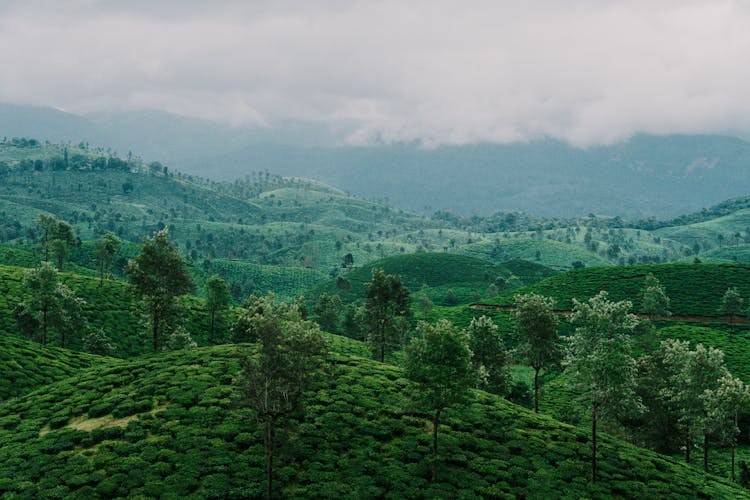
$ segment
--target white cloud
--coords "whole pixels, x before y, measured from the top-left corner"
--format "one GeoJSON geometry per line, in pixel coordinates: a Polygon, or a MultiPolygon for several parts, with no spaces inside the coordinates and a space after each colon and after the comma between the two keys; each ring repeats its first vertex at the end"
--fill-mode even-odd
{"type": "Polygon", "coordinates": [[[743,1],[698,0],[634,1],[555,0],[520,2],[478,1],[365,1],[247,2],[31,0],[0,3],[0,47],[4,48],[3,69],[0,73],[0,100],[56,106],[74,112],[113,108],[154,108],[213,120],[268,125],[293,120],[326,124],[347,130],[352,142],[418,140],[431,144],[491,141],[506,142],[551,135],[581,145],[615,141],[636,132],[658,133],[736,131],[750,134],[750,65],[750,9],[743,1]]]}

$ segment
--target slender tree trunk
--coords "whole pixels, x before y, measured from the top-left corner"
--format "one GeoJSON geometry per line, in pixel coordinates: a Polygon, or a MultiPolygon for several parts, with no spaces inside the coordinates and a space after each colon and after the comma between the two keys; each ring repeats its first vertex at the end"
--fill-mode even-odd
{"type": "Polygon", "coordinates": [[[709,435],[706,433],[704,433],[703,462],[704,468],[704,472],[709,472],[709,466],[708,462],[709,454],[709,435]]]}
{"type": "Polygon", "coordinates": [[[438,453],[438,433],[441,409],[437,409],[435,413],[433,419],[433,455],[431,475],[431,482],[435,482],[436,478],[437,471],[438,453]]]}
{"type": "Polygon", "coordinates": [[[380,362],[382,363],[384,362],[385,340],[384,324],[381,320],[380,331],[380,362]]]}
{"type": "Polygon", "coordinates": [[[103,287],[104,277],[104,264],[102,261],[100,264],[100,281],[99,288],[101,288],[103,287]]]}
{"type": "Polygon", "coordinates": [[[211,308],[210,315],[210,323],[209,338],[209,342],[213,342],[214,334],[214,328],[215,312],[214,308],[211,308]]]}
{"type": "Polygon", "coordinates": [[[592,412],[592,449],[591,472],[591,482],[594,483],[596,482],[597,474],[597,409],[593,407],[592,412]]]}
{"type": "Polygon", "coordinates": [[[688,465],[690,462],[691,440],[690,439],[690,431],[689,426],[686,430],[685,441],[685,449],[686,451],[685,456],[685,460],[688,465]]]}
{"type": "Polygon", "coordinates": [[[65,348],[65,328],[57,328],[60,330],[61,340],[61,348],[65,348]]]}
{"type": "Polygon", "coordinates": [[[42,336],[42,345],[44,346],[46,345],[47,335],[47,309],[46,305],[43,309],[42,328],[43,331],[42,336]]]}
{"type": "Polygon", "coordinates": [[[539,368],[534,367],[535,371],[534,378],[534,413],[538,413],[539,386],[539,368]]]}
{"type": "Polygon", "coordinates": [[[153,352],[157,352],[158,342],[158,337],[159,317],[158,312],[156,307],[154,307],[153,310],[152,333],[152,348],[153,352]]]}
{"type": "Polygon", "coordinates": [[[733,444],[731,448],[731,481],[735,483],[735,445],[733,444]]]}
{"type": "Polygon", "coordinates": [[[58,255],[58,270],[61,271],[62,271],[63,267],[63,259],[62,255],[58,255]]]}
{"type": "Polygon", "coordinates": [[[274,458],[275,436],[274,430],[275,426],[275,418],[271,417],[267,417],[265,425],[265,433],[264,440],[267,463],[267,481],[266,496],[268,500],[272,499],[273,481],[273,474],[274,470],[273,462],[274,458]]]}

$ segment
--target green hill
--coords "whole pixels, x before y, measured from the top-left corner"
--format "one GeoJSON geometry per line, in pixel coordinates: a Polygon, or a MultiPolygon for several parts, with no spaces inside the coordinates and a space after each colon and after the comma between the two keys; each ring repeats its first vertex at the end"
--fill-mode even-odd
{"type": "MultiPolygon", "coordinates": [[[[686,497],[747,498],[746,492],[723,480],[703,474],[678,462],[602,435],[599,482],[593,486],[587,481],[589,449],[587,432],[536,414],[481,392],[469,407],[447,410],[440,438],[443,459],[436,484],[429,483],[430,417],[410,407],[403,397],[409,389],[399,369],[354,356],[335,353],[330,355],[330,376],[311,395],[306,416],[299,418],[283,448],[295,458],[279,460],[277,484],[285,498],[440,498],[513,497],[540,498],[686,497]]],[[[263,495],[264,467],[261,431],[247,412],[233,406],[231,382],[237,368],[233,346],[220,346],[144,357],[132,362],[92,368],[0,407],[0,492],[7,498],[53,497],[88,498],[136,497],[255,498],[263,495]]]]}
{"type": "Polygon", "coordinates": [[[330,280],[312,289],[310,295],[314,298],[323,293],[339,294],[345,302],[357,301],[365,297],[366,284],[371,280],[372,269],[383,269],[386,273],[400,275],[403,282],[413,295],[424,289],[429,297],[437,304],[446,304],[448,291],[453,290],[457,303],[468,303],[486,295],[489,285],[494,284],[500,289],[512,289],[527,283],[535,282],[555,272],[541,265],[519,261],[514,261],[504,265],[496,265],[485,260],[463,255],[444,253],[417,253],[394,256],[376,260],[342,274],[339,279],[330,280]]]}
{"type": "MultiPolygon", "coordinates": [[[[106,281],[103,287],[99,288],[99,279],[67,273],[61,273],[61,280],[86,302],[82,310],[90,329],[102,328],[116,348],[115,355],[119,357],[128,357],[149,352],[149,347],[139,333],[141,329],[137,302],[129,285],[120,281],[106,281]]],[[[25,269],[0,265],[0,331],[17,332],[17,326],[13,311],[17,304],[26,298],[21,283],[25,269]]],[[[189,313],[185,315],[185,327],[199,345],[207,345],[208,316],[200,299],[193,297],[184,297],[184,305],[189,313]]],[[[80,338],[74,338],[69,340],[72,348],[80,348],[80,338]]],[[[50,341],[53,346],[58,340],[53,336],[50,341]]]]}
{"type": "Polygon", "coordinates": [[[524,238],[517,238],[501,239],[494,242],[483,242],[466,245],[460,248],[459,252],[468,255],[489,260],[496,263],[517,259],[537,262],[545,266],[560,270],[570,269],[573,262],[578,261],[589,267],[594,266],[602,266],[612,264],[609,260],[585,249],[575,245],[552,240],[524,238]]]}
{"type": "MultiPolygon", "coordinates": [[[[661,282],[671,300],[670,309],[674,315],[695,315],[709,317],[718,317],[721,298],[728,287],[736,287],[743,297],[750,297],[750,265],[738,264],[675,264],[596,268],[573,270],[557,275],[525,288],[518,290],[518,293],[535,292],[555,298],[559,309],[572,309],[572,298],[585,300],[595,295],[601,290],[609,291],[612,300],[632,300],[636,312],[640,307],[640,297],[645,277],[648,273],[653,273],[661,282]]],[[[505,294],[492,301],[498,304],[513,305],[513,294],[505,294]]]]}
{"type": "Polygon", "coordinates": [[[3,332],[0,336],[0,403],[7,399],[20,396],[38,388],[71,376],[87,368],[97,366],[117,364],[118,360],[54,347],[44,348],[39,344],[10,336],[3,332]]]}

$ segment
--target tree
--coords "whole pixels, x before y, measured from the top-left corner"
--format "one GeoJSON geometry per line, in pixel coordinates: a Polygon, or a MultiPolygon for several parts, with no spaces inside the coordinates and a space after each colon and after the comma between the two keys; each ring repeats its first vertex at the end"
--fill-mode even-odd
{"type": "Polygon", "coordinates": [[[55,228],[58,221],[55,217],[42,214],[37,218],[37,226],[39,226],[42,231],[41,241],[44,252],[44,261],[49,262],[49,244],[53,237],[55,228]]]}
{"type": "Polygon", "coordinates": [[[150,331],[153,352],[157,352],[162,334],[168,332],[170,327],[170,322],[178,318],[179,314],[179,307],[176,298],[189,292],[192,287],[192,282],[185,263],[168,237],[167,229],[163,229],[145,242],[139,255],[128,263],[127,272],[130,281],[134,286],[142,304],[143,309],[147,319],[147,327],[150,331]]]}
{"type": "Polygon", "coordinates": [[[719,350],[711,347],[706,348],[701,344],[696,345],[695,350],[690,350],[688,342],[669,339],[662,342],[661,346],[665,351],[664,359],[668,366],[670,375],[663,390],[664,394],[677,410],[679,423],[684,435],[686,453],[685,462],[690,463],[690,451],[697,436],[703,435],[704,471],[708,472],[708,463],[710,436],[715,428],[715,422],[710,416],[710,409],[705,403],[703,396],[705,392],[718,389],[720,379],[728,374],[724,361],[724,354],[719,350]]]}
{"type": "Polygon", "coordinates": [[[510,358],[498,328],[490,317],[482,316],[478,318],[473,318],[468,328],[469,345],[473,355],[473,362],[479,374],[479,388],[502,396],[507,395],[510,389],[511,378],[510,369],[510,358]]]}
{"type": "Polygon", "coordinates": [[[411,300],[409,292],[402,284],[400,276],[392,275],[386,275],[383,270],[373,269],[371,282],[367,286],[366,300],[364,314],[369,329],[368,341],[374,356],[384,363],[385,354],[394,350],[400,345],[402,334],[408,325],[407,321],[411,316],[410,304],[411,300]]]}
{"type": "Polygon", "coordinates": [[[629,312],[632,305],[629,301],[613,302],[609,300],[607,292],[602,291],[586,303],[573,299],[574,308],[570,320],[576,327],[570,341],[569,370],[582,398],[587,402],[591,415],[592,442],[591,475],[592,482],[596,482],[597,474],[597,423],[604,416],[618,414],[639,413],[642,406],[636,395],[636,365],[631,353],[629,336],[638,323],[637,317],[629,312]]]}
{"type": "Polygon", "coordinates": [[[314,311],[317,316],[317,321],[321,328],[325,331],[333,333],[337,333],[338,329],[339,315],[342,303],[338,295],[329,295],[324,293],[320,297],[314,311]]]}
{"type": "Polygon", "coordinates": [[[70,247],[75,245],[76,241],[72,226],[64,221],[57,221],[53,227],[52,238],[49,242],[49,246],[53,254],[57,257],[58,265],[58,270],[62,271],[64,259],[67,257],[70,251],[70,247]]]}
{"type": "Polygon", "coordinates": [[[222,321],[222,312],[226,310],[230,305],[231,297],[226,282],[217,275],[209,277],[205,284],[206,302],[206,307],[209,313],[209,340],[214,341],[215,324],[217,320],[222,321]]]}
{"type": "Polygon", "coordinates": [[[235,381],[238,403],[253,410],[255,420],[263,425],[263,441],[266,457],[267,497],[271,499],[273,492],[274,461],[279,430],[288,429],[289,421],[282,421],[291,414],[303,409],[303,398],[305,391],[309,390],[317,379],[323,366],[325,343],[318,327],[313,323],[302,319],[295,306],[273,304],[273,295],[265,298],[254,297],[235,327],[236,336],[245,339],[253,339],[254,345],[241,351],[240,362],[241,369],[235,381]]]}
{"type": "Polygon", "coordinates": [[[406,348],[404,364],[406,377],[417,385],[416,401],[432,411],[433,437],[431,479],[436,481],[438,454],[438,434],[441,413],[448,407],[462,403],[467,400],[470,394],[469,390],[475,383],[476,377],[471,360],[472,356],[466,332],[458,328],[446,320],[440,320],[434,326],[422,321],[417,325],[417,335],[406,348]]]}
{"type": "Polygon", "coordinates": [[[82,299],[77,298],[73,292],[64,284],[59,281],[58,273],[50,264],[45,262],[39,268],[27,271],[23,278],[23,287],[32,295],[20,305],[20,316],[33,316],[36,325],[42,328],[41,341],[42,345],[46,345],[48,338],[48,331],[50,327],[57,330],[60,336],[61,347],[65,347],[66,341],[73,334],[85,331],[85,322],[81,310],[84,303],[82,299]]]}
{"type": "Polygon", "coordinates": [[[99,268],[100,276],[100,287],[102,286],[106,275],[109,271],[111,269],[114,256],[120,248],[122,244],[121,240],[114,234],[108,231],[101,239],[96,242],[95,247],[95,253],[99,268]]]}
{"type": "Polygon", "coordinates": [[[722,443],[731,447],[731,480],[735,482],[735,451],[739,434],[739,413],[747,407],[750,402],[750,387],[746,386],[743,381],[728,374],[718,380],[718,388],[706,390],[701,397],[708,412],[709,417],[715,425],[716,432],[722,443]]]}
{"type": "Polygon", "coordinates": [[[554,312],[555,300],[536,294],[527,295],[517,295],[515,299],[516,307],[515,316],[518,326],[520,337],[519,353],[526,359],[534,370],[534,411],[538,413],[539,387],[539,374],[541,369],[557,365],[563,356],[557,331],[558,319],[554,312]]]}
{"type": "Polygon", "coordinates": [[[649,316],[650,320],[672,315],[668,309],[670,300],[666,293],[665,289],[657,278],[651,272],[646,276],[644,288],[642,292],[642,311],[649,316]]]}
{"type": "Polygon", "coordinates": [[[89,353],[107,356],[112,356],[115,352],[115,347],[111,344],[110,340],[102,328],[97,329],[91,329],[83,338],[83,350],[89,353]]]}
{"type": "Polygon", "coordinates": [[[364,309],[360,306],[349,304],[344,307],[342,325],[343,333],[348,337],[360,340],[362,339],[362,326],[365,321],[364,318],[364,309]]]}
{"type": "Polygon", "coordinates": [[[733,324],[735,317],[739,315],[743,310],[743,305],[744,301],[735,287],[731,287],[727,289],[722,298],[719,310],[720,314],[729,316],[730,324],[733,324]]]}

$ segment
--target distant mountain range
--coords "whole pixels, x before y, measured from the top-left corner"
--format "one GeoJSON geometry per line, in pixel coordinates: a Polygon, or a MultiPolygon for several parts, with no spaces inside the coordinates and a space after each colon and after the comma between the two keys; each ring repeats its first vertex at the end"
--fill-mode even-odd
{"type": "Polygon", "coordinates": [[[543,216],[577,216],[591,213],[632,217],[669,217],[707,207],[725,199],[750,194],[750,143],[731,136],[709,135],[636,136],[620,144],[581,149],[550,139],[506,145],[484,144],[423,148],[416,144],[379,145],[368,147],[341,146],[336,134],[321,127],[288,123],[274,128],[234,127],[152,111],[101,113],[79,116],[52,109],[0,104],[0,137],[26,136],[43,140],[80,142],[115,148],[121,155],[131,151],[149,160],[158,160],[186,173],[224,180],[243,176],[252,171],[267,170],[277,174],[318,179],[361,196],[387,199],[397,206],[416,211],[449,210],[465,214],[521,211],[543,216]]]}

